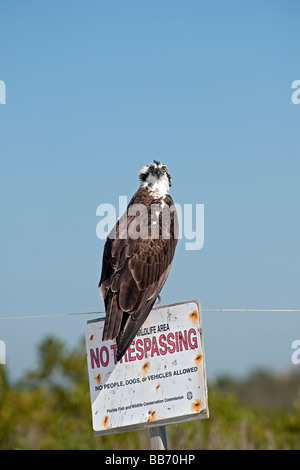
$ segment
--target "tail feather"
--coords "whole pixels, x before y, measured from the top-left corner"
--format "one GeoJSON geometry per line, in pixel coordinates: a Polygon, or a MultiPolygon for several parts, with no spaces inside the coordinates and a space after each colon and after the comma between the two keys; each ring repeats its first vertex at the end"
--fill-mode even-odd
{"type": "Polygon", "coordinates": [[[154,297],[154,300],[148,301],[147,304],[138,309],[136,313],[132,315],[129,315],[123,329],[117,337],[117,362],[121,359],[127,350],[131,343],[135,337],[138,331],[142,326],[151,311],[156,300],[154,297]]]}
{"type": "Polygon", "coordinates": [[[116,295],[113,295],[108,301],[106,306],[107,318],[105,322],[102,339],[104,341],[108,340],[112,340],[116,338],[120,330],[123,314],[122,310],[119,308],[116,295]]]}

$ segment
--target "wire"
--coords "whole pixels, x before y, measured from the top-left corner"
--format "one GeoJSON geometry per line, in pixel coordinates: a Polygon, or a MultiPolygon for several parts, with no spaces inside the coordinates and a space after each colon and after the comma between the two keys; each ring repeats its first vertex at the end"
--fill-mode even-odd
{"type": "MultiPolygon", "coordinates": [[[[104,319],[105,313],[103,310],[98,312],[83,312],[69,313],[55,314],[33,315],[18,315],[4,316],[0,316],[0,320],[6,320],[27,319],[45,318],[56,317],[76,316],[85,315],[97,315],[102,314],[104,319]]],[[[204,312],[300,312],[300,309],[259,309],[237,308],[202,308],[201,311],[204,312]]]]}
{"type": "Polygon", "coordinates": [[[212,308],[210,309],[200,309],[203,311],[226,312],[300,312],[300,309],[250,309],[224,308],[212,308]]]}
{"type": "Polygon", "coordinates": [[[6,320],[25,319],[43,318],[56,317],[60,317],[73,316],[84,315],[105,314],[105,312],[78,312],[76,313],[72,313],[54,314],[34,315],[14,315],[2,317],[0,315],[0,320],[6,320]]]}

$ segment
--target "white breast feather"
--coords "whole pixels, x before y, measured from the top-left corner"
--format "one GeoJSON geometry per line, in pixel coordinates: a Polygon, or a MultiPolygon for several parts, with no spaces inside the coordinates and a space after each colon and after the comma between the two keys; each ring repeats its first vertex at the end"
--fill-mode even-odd
{"type": "Polygon", "coordinates": [[[148,182],[145,182],[142,184],[146,187],[148,187],[151,194],[157,198],[165,197],[168,194],[169,190],[169,183],[167,178],[163,177],[162,177],[157,180],[157,179],[153,177],[153,182],[151,181],[152,177],[148,177],[148,182]]]}

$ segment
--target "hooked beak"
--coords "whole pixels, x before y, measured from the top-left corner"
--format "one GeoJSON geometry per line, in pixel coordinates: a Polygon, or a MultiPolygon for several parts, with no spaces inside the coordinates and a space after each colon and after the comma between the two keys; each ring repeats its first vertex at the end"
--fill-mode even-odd
{"type": "Polygon", "coordinates": [[[161,169],[157,168],[156,168],[154,172],[154,173],[157,177],[158,179],[162,174],[162,173],[161,169]]]}

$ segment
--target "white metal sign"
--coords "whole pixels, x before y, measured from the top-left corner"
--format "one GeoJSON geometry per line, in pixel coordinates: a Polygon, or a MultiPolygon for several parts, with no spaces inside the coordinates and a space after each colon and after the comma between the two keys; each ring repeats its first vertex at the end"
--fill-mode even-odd
{"type": "Polygon", "coordinates": [[[120,363],[116,361],[116,341],[102,341],[104,319],[92,320],[86,324],[86,343],[92,413],[93,428],[96,435],[133,430],[150,426],[158,426],[200,418],[208,418],[207,389],[200,302],[195,300],[188,302],[165,306],[153,309],[120,363]]]}

